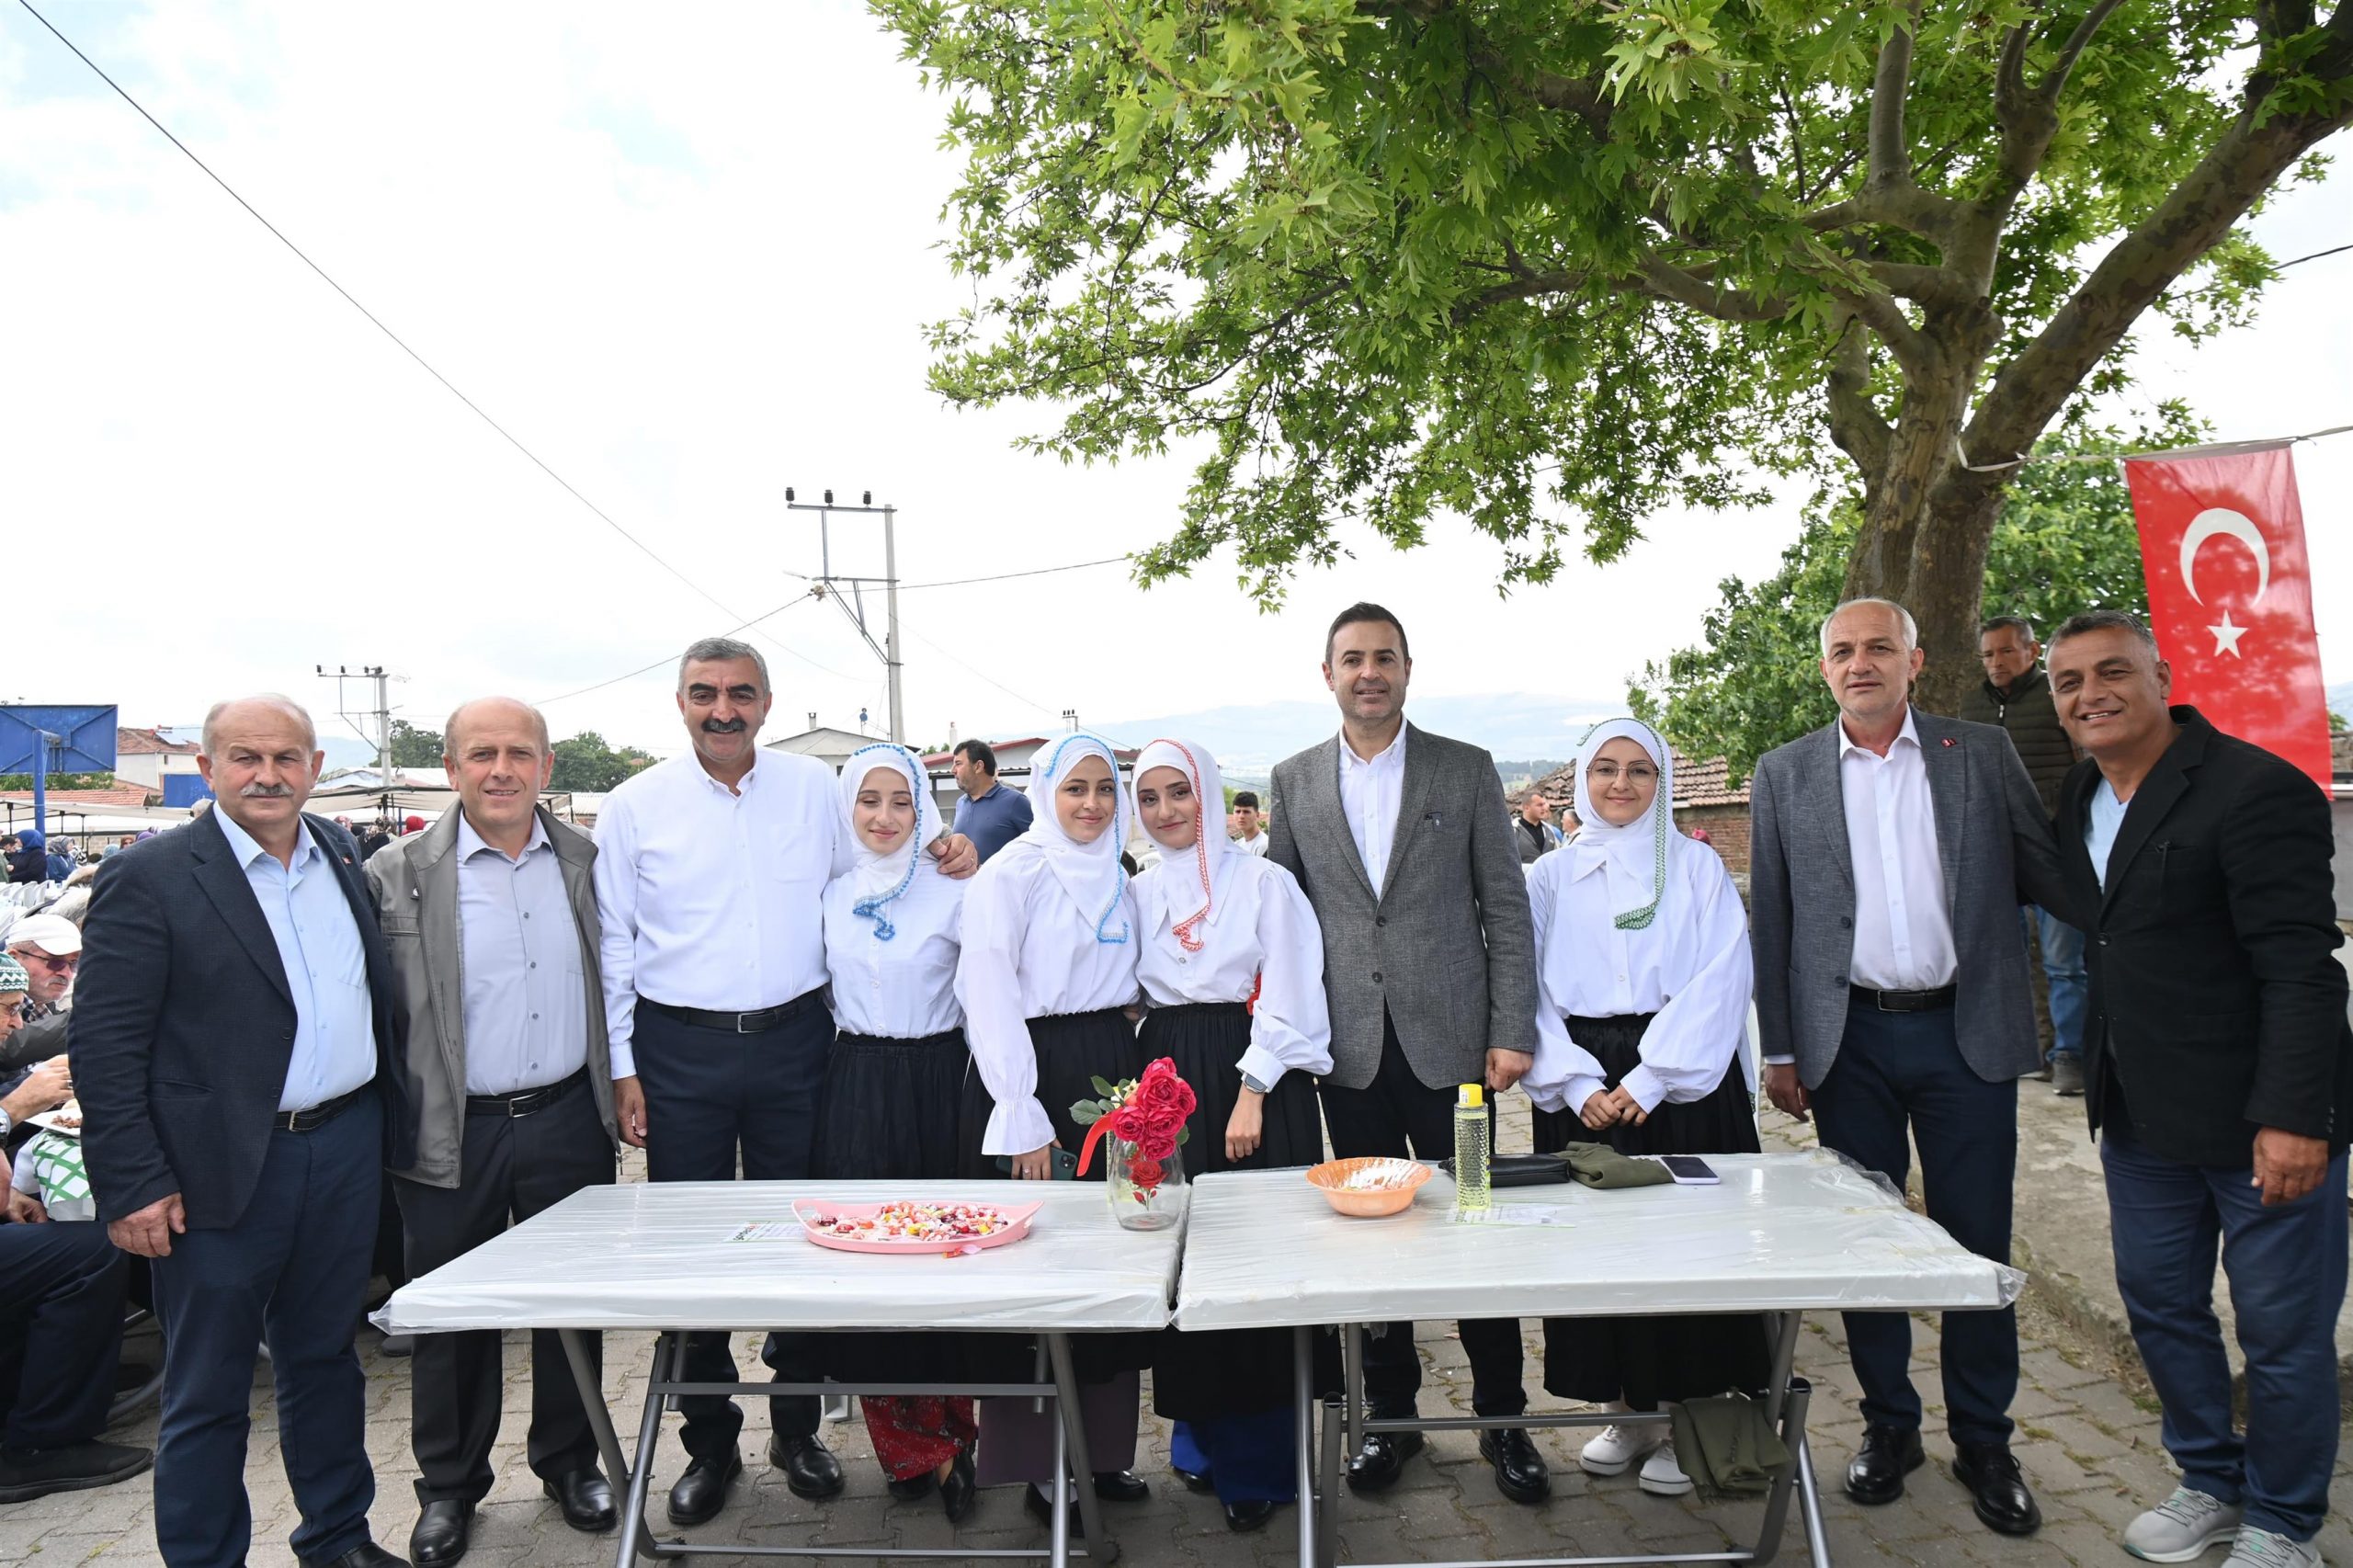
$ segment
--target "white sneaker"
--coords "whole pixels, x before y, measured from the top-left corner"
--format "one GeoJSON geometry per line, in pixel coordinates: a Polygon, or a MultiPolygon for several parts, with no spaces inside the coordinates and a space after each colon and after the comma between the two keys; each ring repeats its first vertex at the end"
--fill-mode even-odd
{"type": "Polygon", "coordinates": [[[1579,1466],[1587,1473],[1606,1477],[1620,1475],[1666,1439],[1666,1427],[1646,1424],[1636,1426],[1608,1426],[1584,1447],[1579,1455],[1579,1466]]]}
{"type": "Polygon", "coordinates": [[[1638,1477],[1638,1485],[1643,1492],[1657,1496],[1681,1496],[1695,1491],[1695,1483],[1679,1467],[1672,1440],[1662,1443],[1653,1450],[1643,1464],[1638,1477]]]}
{"type": "Polygon", "coordinates": [[[2226,1504],[2206,1493],[2180,1485],[2165,1502],[2138,1517],[2126,1529],[2121,1543],[2128,1553],[2149,1562],[2177,1563],[2192,1561],[2218,1543],[2230,1540],[2238,1531],[2245,1509],[2239,1505],[2226,1504]]]}
{"type": "Polygon", "coordinates": [[[2298,1542],[2279,1533],[2251,1528],[2239,1528],[2234,1543],[2223,1568],[2317,1568],[2323,1560],[2315,1544],[2298,1542]]]}

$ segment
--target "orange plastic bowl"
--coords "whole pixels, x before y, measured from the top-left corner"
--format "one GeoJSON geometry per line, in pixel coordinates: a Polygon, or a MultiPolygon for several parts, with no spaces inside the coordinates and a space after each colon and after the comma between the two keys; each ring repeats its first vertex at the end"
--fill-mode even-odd
{"type": "Polygon", "coordinates": [[[1350,1217],[1382,1217],[1401,1213],[1414,1202],[1416,1191],[1434,1175],[1432,1168],[1417,1162],[1390,1157],[1362,1157],[1327,1161],[1307,1171],[1306,1179],[1318,1188],[1336,1212],[1350,1217]],[[1348,1183],[1376,1171],[1391,1176],[1380,1186],[1352,1187],[1348,1183]]]}

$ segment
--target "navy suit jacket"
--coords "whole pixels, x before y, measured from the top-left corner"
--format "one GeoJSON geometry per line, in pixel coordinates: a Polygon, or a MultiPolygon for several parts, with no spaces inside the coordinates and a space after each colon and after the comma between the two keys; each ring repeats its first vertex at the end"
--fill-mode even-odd
{"type": "MultiPolygon", "coordinates": [[[[290,1057],[298,1014],[267,921],[216,819],[210,814],[106,858],[93,885],[68,1043],[74,1082],[84,1112],[84,1158],[100,1218],[112,1222],[177,1191],[190,1229],[233,1227],[245,1212],[258,1182],[290,1057]]],[[[387,1161],[406,1164],[413,1142],[397,1074],[402,1071],[389,961],[351,835],[326,819],[303,817],[351,906],[365,950],[379,1061],[374,1087],[386,1108],[387,1161]]]]}

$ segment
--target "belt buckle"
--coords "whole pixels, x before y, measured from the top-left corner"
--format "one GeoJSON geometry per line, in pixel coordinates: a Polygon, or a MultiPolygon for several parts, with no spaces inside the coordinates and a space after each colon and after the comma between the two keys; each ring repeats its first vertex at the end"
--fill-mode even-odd
{"type": "Polygon", "coordinates": [[[1883,1013],[1898,1013],[1909,1010],[1904,1007],[1890,1005],[1888,999],[1892,993],[1884,989],[1878,989],[1873,992],[1875,1006],[1883,1013]]]}
{"type": "Polygon", "coordinates": [[[739,1036],[764,1031],[770,1025],[780,1009],[772,1007],[749,1013],[739,1013],[736,1017],[735,1031],[739,1036]]]}
{"type": "Polygon", "coordinates": [[[301,1110],[280,1112],[274,1125],[290,1132],[301,1131],[298,1124],[301,1110]]]}

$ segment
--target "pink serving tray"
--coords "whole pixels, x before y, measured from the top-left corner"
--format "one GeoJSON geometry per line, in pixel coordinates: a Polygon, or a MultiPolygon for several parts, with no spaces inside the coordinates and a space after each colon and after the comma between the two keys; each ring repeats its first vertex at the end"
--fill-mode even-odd
{"type": "Polygon", "coordinates": [[[847,1252],[910,1256],[941,1256],[984,1250],[1008,1244],[1026,1236],[1032,1220],[1043,1205],[1036,1202],[1021,1205],[990,1205],[1005,1216],[1008,1224],[989,1236],[949,1242],[935,1240],[863,1240],[837,1235],[818,1229],[824,1222],[843,1218],[861,1219],[875,1215],[889,1205],[882,1203],[824,1203],[805,1199],[793,1204],[794,1217],[801,1221],[807,1240],[819,1246],[847,1252]]]}

